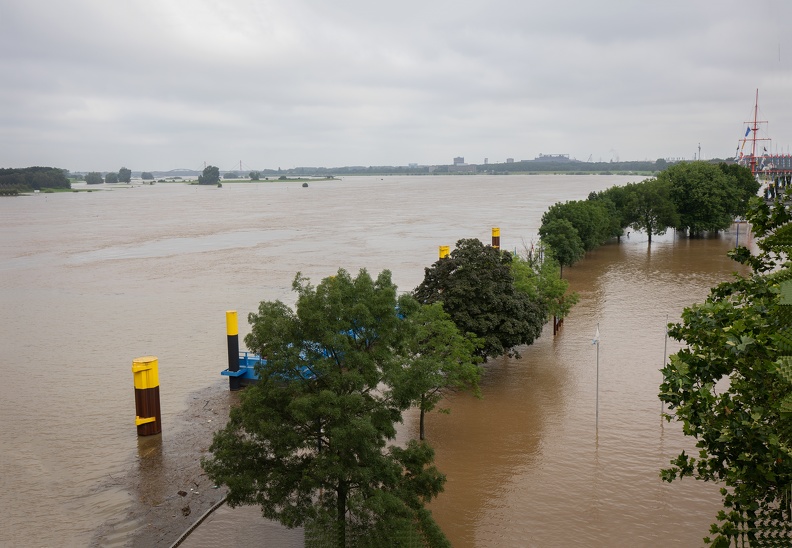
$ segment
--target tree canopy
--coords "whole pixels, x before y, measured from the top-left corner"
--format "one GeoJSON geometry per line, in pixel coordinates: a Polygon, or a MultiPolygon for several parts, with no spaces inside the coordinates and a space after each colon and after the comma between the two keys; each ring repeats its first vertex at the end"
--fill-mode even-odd
{"type": "Polygon", "coordinates": [[[199,175],[198,180],[198,184],[203,185],[217,185],[220,181],[219,167],[209,165],[204,168],[202,175],[199,175]]]}
{"type": "Polygon", "coordinates": [[[484,359],[505,354],[517,354],[515,347],[530,344],[539,336],[548,317],[546,311],[526,293],[518,290],[515,286],[511,267],[512,256],[508,253],[483,244],[478,239],[461,239],[448,257],[439,260],[425,270],[424,281],[412,292],[416,299],[425,304],[441,302],[461,333],[473,333],[481,341],[476,353],[484,359]]]}
{"type": "Polygon", "coordinates": [[[37,167],[17,168],[0,168],[0,187],[13,188],[23,191],[27,190],[58,189],[60,188],[65,189],[71,188],[71,184],[66,175],[66,171],[62,169],[51,167],[37,167]]]}
{"type": "Polygon", "coordinates": [[[131,176],[132,174],[131,170],[125,167],[119,168],[118,177],[118,181],[124,183],[129,183],[131,180],[131,176]]]}
{"type": "Polygon", "coordinates": [[[105,183],[110,184],[115,184],[119,182],[118,175],[118,174],[114,172],[110,172],[105,174],[105,178],[104,179],[105,183]]]}
{"type": "Polygon", "coordinates": [[[334,533],[337,546],[343,547],[350,538],[362,546],[399,546],[405,535],[417,536],[422,546],[448,546],[448,542],[423,505],[441,491],[446,478],[433,466],[433,451],[427,444],[413,440],[404,447],[388,446],[396,434],[395,423],[402,421],[402,412],[417,400],[419,383],[413,382],[416,324],[432,327],[442,310],[435,309],[422,316],[420,305],[409,295],[399,296],[387,270],[373,280],[364,269],[354,278],[341,269],[336,276],[325,278],[316,288],[298,274],[292,286],[298,297],[295,311],[279,301],[264,301],[249,318],[253,330],[245,339],[248,348],[268,358],[258,370],[260,381],[243,392],[240,405],[232,410],[228,425],[216,434],[211,446],[212,456],[202,462],[210,478],[229,487],[229,505],[259,504],[263,515],[291,527],[305,524],[334,533]]]}
{"type": "MultiPolygon", "coordinates": [[[[733,170],[724,168],[705,162],[683,162],[670,167],[658,174],[657,179],[669,185],[671,199],[674,203],[678,216],[677,229],[686,230],[693,236],[706,231],[718,231],[728,228],[733,221],[734,217],[742,212],[747,204],[748,188],[735,174],[746,168],[737,167],[733,170]]],[[[757,185],[752,195],[759,189],[757,185]]]]}
{"type": "MultiPolygon", "coordinates": [[[[684,434],[695,437],[699,455],[680,454],[661,475],[667,481],[686,476],[721,483],[724,507],[711,529],[712,537],[704,540],[718,546],[730,546],[731,540],[738,538],[752,542],[768,535],[768,523],[790,523],[790,486],[792,482],[792,358],[792,266],[788,261],[792,245],[792,228],[789,209],[779,202],[771,208],[755,197],[747,216],[759,241],[760,254],[754,256],[744,246],[730,253],[732,257],[753,267],[753,274],[714,287],[705,302],[684,309],[681,322],[670,326],[669,335],[687,345],[672,357],[663,370],[660,399],[669,405],[667,419],[682,422],[684,434]]],[[[791,541],[787,527],[783,544],[791,541]]]]}
{"type": "Polygon", "coordinates": [[[563,318],[568,315],[573,305],[577,303],[579,296],[575,293],[568,293],[569,282],[563,279],[560,274],[561,266],[555,255],[554,249],[546,246],[543,241],[538,246],[527,252],[525,258],[515,254],[512,264],[515,288],[527,294],[532,301],[539,303],[542,308],[547,311],[548,316],[563,318]]]}
{"type": "Polygon", "coordinates": [[[100,184],[104,182],[103,176],[98,172],[90,172],[85,175],[85,180],[87,184],[100,184]]]}
{"type": "Polygon", "coordinates": [[[144,180],[152,180],[154,179],[154,175],[150,172],[145,172],[145,171],[141,173],[141,179],[144,180]]]}
{"type": "Polygon", "coordinates": [[[585,252],[584,244],[580,237],[576,228],[567,220],[563,218],[552,218],[547,222],[542,224],[539,230],[539,234],[542,242],[545,245],[551,250],[553,255],[560,265],[559,277],[561,277],[563,266],[570,266],[574,264],[584,256],[585,252]]]}
{"type": "Polygon", "coordinates": [[[592,200],[559,202],[550,207],[542,216],[542,227],[557,219],[567,220],[576,230],[585,251],[590,251],[606,242],[609,238],[617,236],[621,233],[618,216],[611,208],[613,204],[604,200],[592,200]]]}
{"type": "Polygon", "coordinates": [[[630,213],[630,220],[628,226],[647,234],[649,243],[651,245],[652,236],[665,234],[669,227],[679,225],[679,218],[674,204],[670,196],[670,186],[665,180],[648,179],[639,184],[628,184],[626,188],[627,198],[624,206],[630,213]]]}

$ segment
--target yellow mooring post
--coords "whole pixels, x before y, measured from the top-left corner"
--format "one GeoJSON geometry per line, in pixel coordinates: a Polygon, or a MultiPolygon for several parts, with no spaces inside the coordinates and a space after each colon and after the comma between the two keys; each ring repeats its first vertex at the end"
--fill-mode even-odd
{"type": "Polygon", "coordinates": [[[448,257],[450,252],[450,247],[448,246],[439,246],[439,258],[442,259],[448,257]]]}
{"type": "Polygon", "coordinates": [[[500,249],[500,231],[499,227],[493,227],[492,230],[492,247],[496,249],[500,249]]]}
{"type": "Polygon", "coordinates": [[[147,436],[161,433],[161,420],[160,395],[158,373],[158,359],[154,356],[145,356],[133,360],[132,367],[134,382],[136,414],[135,422],[139,436],[147,436]]]}
{"type": "MultiPolygon", "coordinates": [[[[238,324],[237,311],[226,311],[227,337],[228,359],[228,371],[235,372],[239,371],[239,353],[238,330],[238,324]]],[[[241,389],[241,382],[239,376],[229,376],[229,389],[233,391],[241,389]]]]}

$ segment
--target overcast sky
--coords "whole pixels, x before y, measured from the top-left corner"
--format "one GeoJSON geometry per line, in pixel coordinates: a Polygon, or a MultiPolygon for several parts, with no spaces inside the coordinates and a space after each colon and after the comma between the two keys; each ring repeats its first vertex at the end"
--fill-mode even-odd
{"type": "Polygon", "coordinates": [[[775,150],[787,152],[792,140],[792,2],[785,0],[635,0],[402,0],[386,3],[367,0],[0,0],[0,167],[55,166],[76,171],[163,170],[217,165],[221,170],[246,169],[310,166],[449,164],[456,155],[472,164],[563,153],[580,160],[639,160],[672,157],[694,158],[700,144],[702,158],[733,156],[759,92],[759,113],[775,150]]]}

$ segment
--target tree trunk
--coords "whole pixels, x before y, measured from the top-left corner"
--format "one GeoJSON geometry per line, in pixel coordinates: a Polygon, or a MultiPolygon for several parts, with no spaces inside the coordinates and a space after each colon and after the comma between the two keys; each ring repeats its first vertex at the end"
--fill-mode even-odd
{"type": "Polygon", "coordinates": [[[347,487],[345,482],[341,481],[337,489],[337,516],[336,520],[337,546],[339,548],[345,548],[346,544],[345,538],[346,526],[346,509],[347,487]]]}

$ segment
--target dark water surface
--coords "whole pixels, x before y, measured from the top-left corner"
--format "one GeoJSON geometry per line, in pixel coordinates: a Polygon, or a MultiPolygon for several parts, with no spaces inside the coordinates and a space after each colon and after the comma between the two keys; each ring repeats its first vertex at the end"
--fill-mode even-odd
{"type": "MultiPolygon", "coordinates": [[[[472,236],[488,242],[491,227],[500,226],[502,248],[514,250],[535,239],[541,215],[552,202],[585,198],[589,192],[641,179],[613,176],[363,177],[316,183],[305,189],[298,183],[227,184],[221,189],[169,184],[87,193],[51,194],[0,200],[0,316],[2,320],[0,404],[0,545],[85,546],[99,527],[124,515],[145,494],[122,481],[141,461],[135,427],[131,360],[150,354],[159,357],[164,446],[176,439],[168,433],[190,427],[185,413],[195,392],[222,383],[218,374],[225,366],[225,309],[239,310],[241,336],[249,331],[245,318],[264,298],[293,302],[290,283],[298,270],[317,282],[342,267],[354,273],[363,266],[374,274],[388,267],[400,289],[409,290],[421,281],[424,267],[436,260],[438,247],[472,236]]],[[[642,546],[699,545],[720,503],[716,488],[693,481],[662,485],[657,473],[680,449],[692,447],[675,425],[661,424],[658,398],[666,316],[673,322],[684,306],[704,299],[709,287],[725,279],[736,266],[724,256],[736,237],[733,231],[714,239],[685,241],[670,234],[648,246],[641,234],[599,249],[565,274],[582,298],[556,339],[549,330],[518,359],[498,359],[487,366],[481,401],[463,394],[450,399],[451,415],[430,414],[427,437],[437,450],[437,466],[449,477],[445,492],[431,507],[454,546],[642,546]],[[601,338],[599,357],[599,429],[595,429],[596,348],[590,343],[598,322],[601,338]]],[[[255,511],[238,520],[232,512],[219,515],[220,535],[255,519],[255,511]]],[[[215,525],[207,523],[190,536],[191,546],[214,545],[215,525]]],[[[140,523],[129,523],[109,540],[118,546],[131,542],[140,523]]],[[[401,436],[417,435],[416,415],[409,414],[401,436]]]]}

